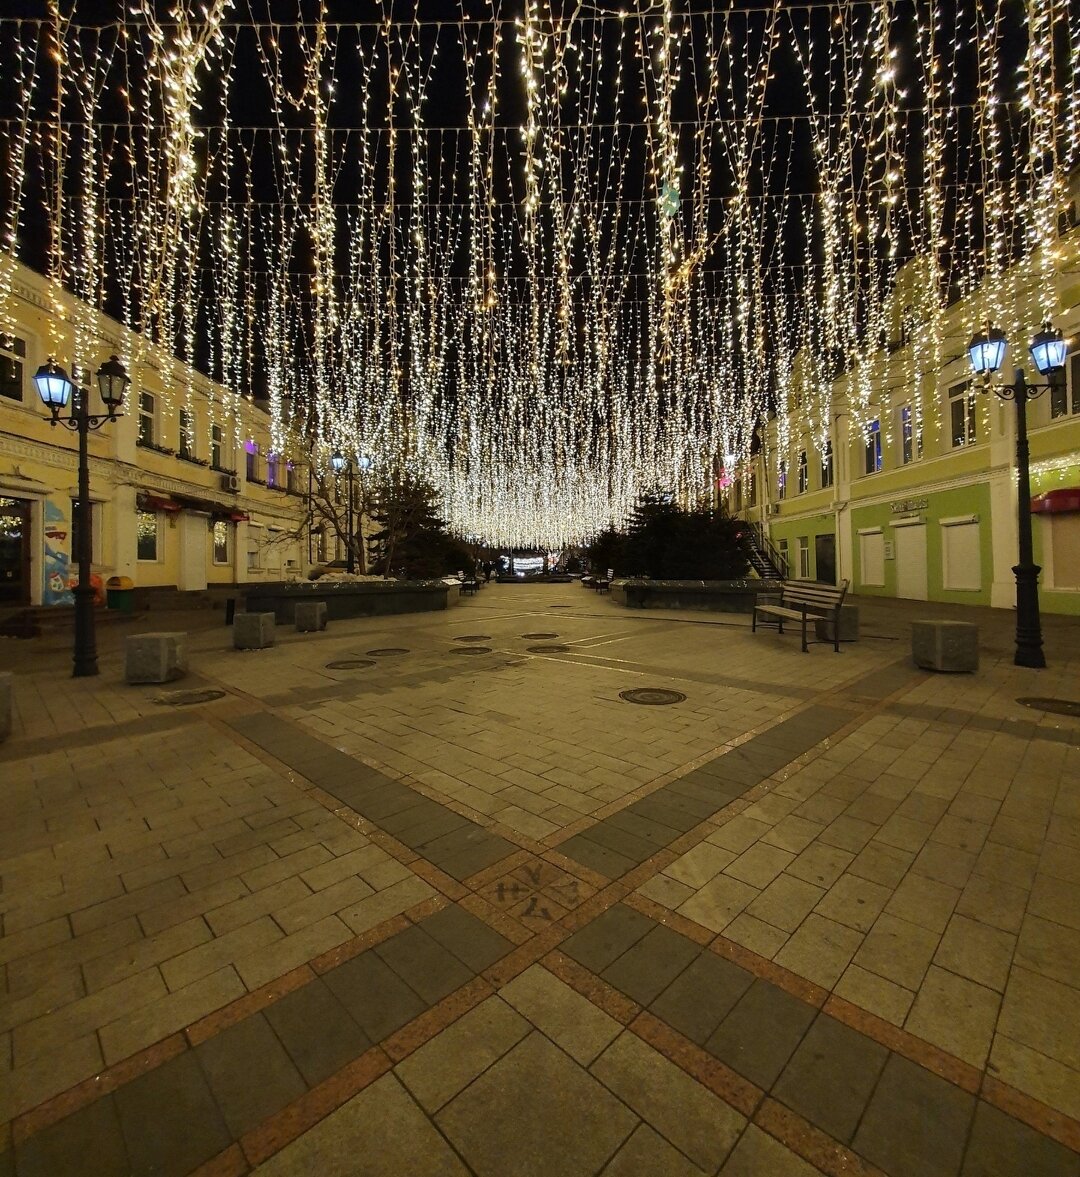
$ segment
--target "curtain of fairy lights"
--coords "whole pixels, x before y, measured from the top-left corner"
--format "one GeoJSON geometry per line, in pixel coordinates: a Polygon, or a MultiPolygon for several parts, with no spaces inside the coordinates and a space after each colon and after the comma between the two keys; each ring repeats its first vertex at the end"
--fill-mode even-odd
{"type": "Polygon", "coordinates": [[[462,535],[498,544],[562,546],[622,520],[641,491],[659,487],[693,499],[724,460],[744,460],[769,413],[780,423],[774,471],[794,441],[824,452],[839,379],[856,428],[878,418],[887,382],[902,379],[917,430],[935,422],[935,377],[949,357],[944,310],[959,296],[1007,330],[1025,300],[1047,318],[1057,309],[1058,219],[1070,173],[1080,164],[1080,15],[1067,0],[904,0],[706,5],[660,0],[623,14],[585,3],[554,9],[542,0],[507,0],[492,19],[400,19],[401,4],[370,20],[342,23],[312,0],[283,20],[284,4],[234,0],[118,3],[112,20],[51,0],[47,20],[0,20],[0,137],[0,332],[11,329],[14,260],[41,270],[91,308],[55,325],[48,345],[82,369],[95,363],[94,310],[115,315],[142,339],[125,358],[137,376],[154,345],[177,362],[159,372],[169,403],[191,409],[194,367],[221,384],[206,422],[240,436],[239,397],[268,404],[274,451],[323,467],[336,448],[388,470],[413,469],[438,487],[446,516],[462,535]],[[893,291],[908,262],[916,275],[902,301],[893,291]],[[906,342],[898,362],[888,344],[906,342]]]}

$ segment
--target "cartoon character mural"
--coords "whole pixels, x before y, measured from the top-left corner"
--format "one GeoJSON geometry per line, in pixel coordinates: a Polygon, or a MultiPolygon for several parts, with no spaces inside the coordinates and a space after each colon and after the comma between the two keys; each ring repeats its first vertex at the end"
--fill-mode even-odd
{"type": "Polygon", "coordinates": [[[71,573],[72,569],[70,551],[71,530],[70,522],[61,506],[55,500],[49,499],[44,503],[44,572],[43,603],[47,605],[71,605],[74,599],[70,589],[71,573]]]}
{"type": "MultiPolygon", "coordinates": [[[[72,529],[70,520],[65,513],[64,506],[70,511],[70,501],[65,501],[63,505],[49,498],[44,505],[44,568],[43,605],[70,605],[74,603],[73,588],[78,584],[78,570],[72,559],[71,546],[72,529]]],[[[91,584],[95,593],[95,604],[104,604],[104,588],[102,578],[96,574],[91,576],[91,584]]]]}

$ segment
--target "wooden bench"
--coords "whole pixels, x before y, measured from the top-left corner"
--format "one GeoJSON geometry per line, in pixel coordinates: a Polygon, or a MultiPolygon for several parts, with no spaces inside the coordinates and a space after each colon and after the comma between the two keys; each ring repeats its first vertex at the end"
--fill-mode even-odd
{"type": "Polygon", "coordinates": [[[475,595],[479,588],[480,583],[477,579],[471,578],[467,578],[460,582],[462,595],[475,595]]]}
{"type": "Polygon", "coordinates": [[[780,604],[755,605],[751,631],[756,632],[759,614],[777,618],[777,630],[782,635],[784,619],[802,622],[802,651],[807,652],[807,625],[822,619],[833,621],[834,649],[839,653],[839,613],[849,582],[844,580],[837,586],[806,580],[790,580],[784,582],[780,604]]]}
{"type": "Polygon", "coordinates": [[[605,579],[594,579],[592,585],[593,589],[598,593],[609,592],[609,581],[605,579]]]}

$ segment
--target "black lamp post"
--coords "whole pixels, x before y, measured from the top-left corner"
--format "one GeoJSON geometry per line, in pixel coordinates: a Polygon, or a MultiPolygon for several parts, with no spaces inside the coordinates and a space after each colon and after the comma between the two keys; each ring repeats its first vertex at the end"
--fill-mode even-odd
{"type": "Polygon", "coordinates": [[[51,414],[50,425],[62,424],[79,434],[78,496],[77,513],[79,536],[77,557],[79,569],[78,583],[75,589],[75,621],[73,677],[98,675],[94,619],[94,591],[91,584],[92,522],[89,482],[88,433],[117,418],[130,379],[116,355],[104,363],[96,374],[101,398],[106,410],[105,416],[89,413],[89,390],[80,388],[77,392],[70,416],[60,416],[71,401],[75,388],[65,371],[51,359],[39,368],[33,379],[43,402],[51,414]]]}
{"type": "Polygon", "coordinates": [[[330,463],[336,477],[347,472],[347,553],[346,572],[351,575],[355,573],[355,567],[353,509],[353,480],[354,476],[353,463],[339,451],[334,451],[330,459],[330,463]]]}
{"type": "MultiPolygon", "coordinates": [[[[1046,665],[1042,642],[1038,592],[1038,577],[1041,570],[1033,561],[1029,449],[1027,433],[1026,404],[1048,388],[1061,387],[1065,380],[1065,364],[1068,348],[1062,334],[1047,325],[1033,340],[1029,350],[1040,374],[1047,377],[1047,384],[1027,384],[1023,368],[1016,368],[1012,385],[992,385],[995,394],[1003,400],[1013,400],[1016,405],[1016,444],[1019,560],[1013,570],[1016,581],[1016,632],[1014,665],[1043,669],[1046,665]]],[[[1000,330],[989,328],[985,334],[975,334],[969,346],[969,358],[975,373],[986,378],[1001,369],[1007,344],[1006,338],[1000,330]]],[[[987,382],[984,391],[991,387],[987,382]]]]}

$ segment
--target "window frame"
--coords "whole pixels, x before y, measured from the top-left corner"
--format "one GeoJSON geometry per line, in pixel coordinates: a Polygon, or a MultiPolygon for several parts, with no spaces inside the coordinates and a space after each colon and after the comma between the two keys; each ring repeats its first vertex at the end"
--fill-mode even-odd
{"type": "Polygon", "coordinates": [[[796,539],[798,559],[799,575],[799,579],[810,579],[809,536],[801,536],[796,539]]]}
{"type": "Polygon", "coordinates": [[[211,539],[212,561],[213,565],[218,567],[227,566],[232,562],[231,558],[234,542],[234,525],[227,520],[214,519],[211,531],[211,539]],[[218,554],[219,547],[218,542],[219,528],[224,528],[224,556],[220,558],[218,554]]]}
{"type": "Polygon", "coordinates": [[[798,494],[806,494],[809,489],[808,459],[806,449],[800,452],[797,467],[797,476],[798,494]]]}
{"type": "Polygon", "coordinates": [[[178,412],[179,431],[178,440],[177,456],[188,461],[197,459],[196,446],[195,412],[182,406],[178,412]],[[190,428],[185,430],[185,418],[190,418],[190,428]]]}
{"type": "Polygon", "coordinates": [[[138,563],[159,564],[164,561],[164,532],[162,512],[142,509],[136,509],[136,559],[138,563]],[[153,517],[155,521],[154,544],[154,556],[145,556],[140,553],[139,519],[144,516],[153,517]]]}
{"type": "Polygon", "coordinates": [[[948,400],[950,408],[949,426],[950,430],[950,449],[960,449],[977,444],[977,426],[973,384],[972,379],[966,379],[948,387],[948,400]],[[957,409],[960,409],[964,422],[964,438],[958,441],[957,416],[957,409]]]}
{"type": "Polygon", "coordinates": [[[821,459],[821,485],[823,489],[831,488],[834,484],[834,459],[833,448],[831,439],[828,439],[822,452],[821,459]]]}
{"type": "MultiPolygon", "coordinates": [[[[12,382],[0,381],[0,401],[27,407],[26,390],[26,377],[28,342],[26,338],[14,333],[6,334],[0,333],[0,365],[10,364],[14,370],[12,382]],[[9,395],[2,390],[7,387],[17,388],[18,396],[9,395]]],[[[0,367],[0,373],[4,368],[0,367]]]]}
{"type": "Polygon", "coordinates": [[[157,398],[154,393],[141,389],[138,395],[137,428],[137,444],[148,447],[153,447],[157,445],[157,398]],[[149,401],[151,406],[148,411],[144,403],[145,399],[149,401]],[[144,428],[149,435],[144,437],[144,428]]]}
{"type": "Polygon", "coordinates": [[[870,422],[869,427],[866,433],[864,449],[864,475],[869,476],[881,472],[883,468],[882,437],[879,417],[870,422]]]}

